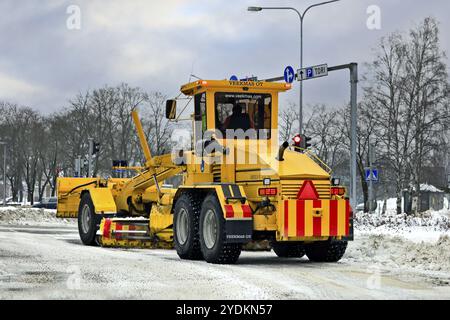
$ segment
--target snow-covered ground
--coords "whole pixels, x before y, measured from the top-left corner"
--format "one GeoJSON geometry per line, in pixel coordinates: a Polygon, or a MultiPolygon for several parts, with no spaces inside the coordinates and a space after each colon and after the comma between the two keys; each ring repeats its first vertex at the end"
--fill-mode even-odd
{"type": "Polygon", "coordinates": [[[51,209],[33,208],[20,207],[10,206],[0,207],[0,224],[5,225],[5,224],[20,225],[27,225],[40,226],[44,225],[65,224],[75,224],[77,219],[62,219],[56,217],[56,210],[51,209]]]}
{"type": "Polygon", "coordinates": [[[429,211],[416,215],[396,214],[396,199],[388,199],[386,212],[381,214],[382,201],[378,205],[379,210],[372,214],[360,212],[355,213],[354,225],[356,242],[349,245],[345,258],[351,261],[359,261],[364,260],[375,265],[398,270],[412,269],[426,273],[443,272],[450,275],[450,212],[447,201],[444,205],[445,209],[438,211],[429,211]]]}
{"type": "Polygon", "coordinates": [[[179,260],[174,250],[128,250],[82,246],[78,236],[76,219],[57,219],[53,210],[18,208],[0,208],[0,298],[108,298],[181,299],[302,299],[306,298],[327,299],[347,298],[352,299],[374,298],[379,299],[450,299],[450,258],[449,211],[428,212],[416,217],[396,214],[390,207],[386,215],[357,213],[355,217],[355,241],[349,243],[346,254],[340,262],[330,264],[310,263],[306,257],[299,259],[280,259],[272,252],[243,252],[238,264],[230,266],[213,265],[200,261],[179,260]],[[71,288],[73,277],[78,274],[81,278],[79,290],[71,288]]]}

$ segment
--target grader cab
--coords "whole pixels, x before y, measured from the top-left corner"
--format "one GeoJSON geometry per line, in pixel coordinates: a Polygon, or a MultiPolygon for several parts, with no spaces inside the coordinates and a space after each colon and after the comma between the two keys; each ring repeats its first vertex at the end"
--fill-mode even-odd
{"type": "MultiPolygon", "coordinates": [[[[243,247],[253,242],[267,241],[279,257],[301,257],[306,254],[311,261],[337,262],[344,254],[348,240],[352,240],[352,212],[345,190],[331,176],[331,171],[320,159],[298,145],[305,136],[296,137],[292,146],[287,142],[279,144],[278,127],[278,94],[291,88],[291,84],[259,81],[201,80],[182,85],[181,92],[194,100],[192,147],[188,150],[176,148],[170,155],[152,156],[136,110],[132,115],[146,160],[144,167],[131,179],[75,178],[63,177],[58,179],[58,197],[57,216],[62,217],[77,217],[80,237],[84,244],[117,247],[175,248],[181,259],[203,259],[211,263],[236,263],[243,247]],[[165,186],[164,181],[174,176],[181,177],[182,181],[176,188],[165,186]]],[[[168,100],[166,107],[166,117],[172,120],[176,118],[176,100],[168,100]]]]}

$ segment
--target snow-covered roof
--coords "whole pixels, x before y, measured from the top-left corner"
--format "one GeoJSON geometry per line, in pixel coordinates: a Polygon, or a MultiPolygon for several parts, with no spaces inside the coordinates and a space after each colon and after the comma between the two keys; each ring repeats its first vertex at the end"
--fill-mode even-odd
{"type": "Polygon", "coordinates": [[[420,184],[420,191],[435,192],[439,193],[443,193],[444,191],[441,190],[432,185],[426,184],[420,184]]]}

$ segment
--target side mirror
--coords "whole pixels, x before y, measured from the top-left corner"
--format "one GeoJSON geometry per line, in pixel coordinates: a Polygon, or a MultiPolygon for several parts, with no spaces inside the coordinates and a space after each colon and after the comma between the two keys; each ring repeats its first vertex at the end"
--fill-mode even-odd
{"type": "Polygon", "coordinates": [[[176,118],[176,100],[172,99],[166,101],[166,118],[172,120],[176,118]]]}

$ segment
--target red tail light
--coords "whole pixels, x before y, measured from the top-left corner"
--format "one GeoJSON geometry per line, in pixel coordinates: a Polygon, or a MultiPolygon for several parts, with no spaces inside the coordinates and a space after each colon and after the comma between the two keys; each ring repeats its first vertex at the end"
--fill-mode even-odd
{"type": "Polygon", "coordinates": [[[277,194],[277,188],[263,188],[259,189],[259,196],[276,196],[277,194]]]}
{"type": "Polygon", "coordinates": [[[346,191],[347,190],[343,187],[332,187],[331,190],[331,195],[336,195],[341,196],[345,195],[346,191]]]}

